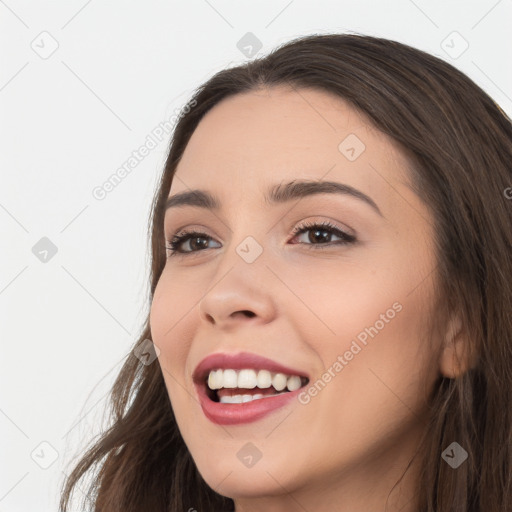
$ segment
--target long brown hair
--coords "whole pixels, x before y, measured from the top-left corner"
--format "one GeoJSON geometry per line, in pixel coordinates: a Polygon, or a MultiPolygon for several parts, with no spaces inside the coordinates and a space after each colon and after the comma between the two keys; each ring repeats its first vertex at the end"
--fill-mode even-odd
{"type": "MultiPolygon", "coordinates": [[[[414,189],[434,215],[438,264],[435,271],[439,285],[437,301],[438,321],[443,311],[459,311],[471,350],[478,355],[474,366],[456,378],[439,377],[431,396],[430,418],[420,447],[422,467],[416,495],[422,512],[503,512],[512,509],[512,199],[512,122],[490,97],[463,73],[440,59],[406,45],[386,39],[353,34],[323,34],[297,38],[273,50],[269,55],[217,73],[193,93],[193,106],[177,121],[169,153],[153,203],[149,228],[151,232],[151,298],[166,262],[163,228],[164,208],[176,167],[195,128],[210,108],[234,94],[280,85],[295,88],[314,88],[336,95],[367,116],[376,127],[396,141],[408,157],[414,189]],[[442,452],[455,440],[468,454],[468,460],[455,470],[441,458],[442,452]]],[[[213,491],[201,477],[179,432],[159,364],[144,365],[130,352],[114,385],[110,396],[111,425],[80,459],[63,486],[60,507],[66,512],[72,494],[80,479],[96,468],[88,493],[95,512],[185,511],[193,508],[199,512],[234,510],[234,501],[213,491]]],[[[148,317],[136,345],[151,337],[148,317]]]]}

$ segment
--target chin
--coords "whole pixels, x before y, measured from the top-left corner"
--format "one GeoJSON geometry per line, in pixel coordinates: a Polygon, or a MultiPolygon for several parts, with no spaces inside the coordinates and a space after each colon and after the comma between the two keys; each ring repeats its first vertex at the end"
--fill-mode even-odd
{"type": "Polygon", "coordinates": [[[233,463],[198,465],[198,469],[205,482],[217,493],[232,499],[271,496],[283,494],[283,486],[289,492],[301,485],[299,475],[290,473],[289,463],[283,462],[279,464],[270,464],[262,458],[252,467],[247,467],[237,460],[233,463]]]}
{"type": "MultiPolygon", "coordinates": [[[[219,476],[225,473],[213,471],[212,479],[203,477],[208,485],[217,493],[221,495],[232,499],[253,498],[261,498],[267,496],[275,496],[283,493],[283,489],[272,477],[267,474],[254,474],[250,472],[244,475],[232,473],[224,480],[219,476]]],[[[284,483],[284,487],[289,488],[284,483]]]]}

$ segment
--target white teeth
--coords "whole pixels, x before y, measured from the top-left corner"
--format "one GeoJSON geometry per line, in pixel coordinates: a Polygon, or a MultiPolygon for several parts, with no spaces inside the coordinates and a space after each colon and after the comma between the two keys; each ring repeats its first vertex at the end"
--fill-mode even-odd
{"type": "Polygon", "coordinates": [[[210,389],[215,390],[225,388],[231,389],[236,388],[249,389],[253,389],[257,387],[261,389],[266,389],[272,386],[278,391],[282,391],[286,388],[290,391],[294,391],[300,388],[302,384],[301,377],[296,375],[288,376],[282,373],[272,373],[267,370],[242,369],[242,370],[227,369],[225,370],[220,369],[210,371],[207,382],[210,389]]]}
{"type": "Polygon", "coordinates": [[[210,389],[219,389],[222,387],[223,381],[223,371],[224,370],[220,369],[215,371],[215,370],[210,372],[208,379],[208,385],[210,389]]]}
{"type": "Polygon", "coordinates": [[[222,369],[220,369],[215,372],[216,375],[215,378],[216,389],[219,389],[223,387],[224,379],[223,374],[224,376],[224,373],[222,369]]]}
{"type": "Polygon", "coordinates": [[[269,388],[272,384],[272,377],[271,373],[267,370],[261,370],[258,372],[257,379],[257,387],[264,389],[269,388]]]}
{"type": "Polygon", "coordinates": [[[301,378],[298,376],[292,376],[287,379],[287,387],[289,391],[294,391],[300,388],[301,386],[301,378]]]}
{"type": "Polygon", "coordinates": [[[242,395],[224,396],[220,397],[220,403],[237,404],[256,400],[261,399],[271,398],[279,395],[284,393],[279,393],[272,395],[264,395],[260,394],[250,395],[246,394],[242,395]]]}
{"type": "Polygon", "coordinates": [[[238,376],[236,371],[231,369],[223,370],[223,374],[222,387],[227,388],[236,388],[238,385],[238,376]]]}
{"type": "Polygon", "coordinates": [[[278,391],[282,390],[286,387],[287,383],[287,379],[286,375],[281,373],[278,373],[273,376],[272,380],[272,384],[274,388],[278,391]]]}
{"type": "Polygon", "coordinates": [[[220,397],[220,403],[242,403],[242,395],[235,395],[231,396],[228,396],[220,397]]]}
{"type": "Polygon", "coordinates": [[[239,372],[238,377],[238,388],[252,389],[257,386],[257,375],[255,370],[249,369],[244,369],[239,372]]]}

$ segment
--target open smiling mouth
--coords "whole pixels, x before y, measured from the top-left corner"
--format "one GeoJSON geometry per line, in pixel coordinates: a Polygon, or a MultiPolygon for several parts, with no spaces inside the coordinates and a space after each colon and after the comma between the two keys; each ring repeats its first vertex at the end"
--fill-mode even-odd
{"type": "Polygon", "coordinates": [[[211,370],[205,382],[206,394],[211,401],[224,404],[240,404],[277,396],[295,391],[306,385],[309,382],[307,378],[296,375],[288,375],[281,373],[276,373],[265,370],[244,369],[240,370],[228,369],[219,369],[215,370],[211,370]]]}
{"type": "Polygon", "coordinates": [[[293,402],[309,382],[309,377],[305,372],[289,367],[263,356],[254,353],[242,352],[234,354],[218,352],[209,355],[200,362],[193,372],[192,376],[196,392],[202,411],[207,419],[214,423],[224,425],[234,425],[255,421],[293,402]]]}

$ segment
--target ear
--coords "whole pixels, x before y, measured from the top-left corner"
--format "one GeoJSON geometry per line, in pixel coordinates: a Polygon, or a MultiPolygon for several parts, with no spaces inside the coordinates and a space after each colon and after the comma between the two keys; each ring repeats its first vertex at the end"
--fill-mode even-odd
{"type": "Polygon", "coordinates": [[[447,327],[440,352],[439,368],[442,375],[448,378],[454,379],[461,376],[476,365],[476,359],[472,353],[471,341],[465,329],[463,327],[460,313],[452,316],[448,322],[447,327]]]}

